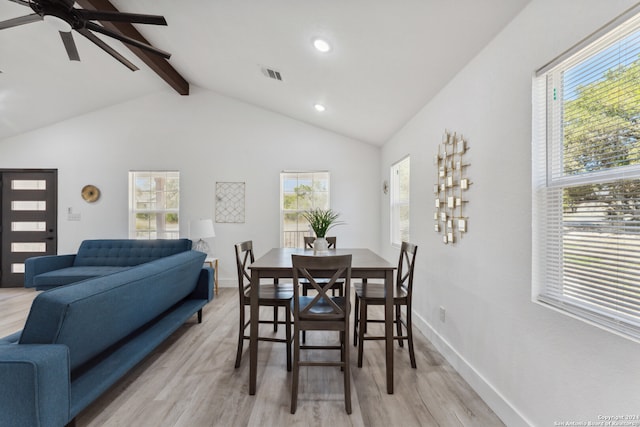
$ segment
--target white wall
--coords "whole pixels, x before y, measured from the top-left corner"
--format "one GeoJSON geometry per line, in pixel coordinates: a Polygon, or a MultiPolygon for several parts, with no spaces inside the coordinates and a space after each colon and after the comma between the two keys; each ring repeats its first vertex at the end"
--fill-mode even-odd
{"type": "Polygon", "coordinates": [[[243,224],[215,224],[216,237],[208,240],[214,255],[220,258],[220,278],[223,285],[237,284],[233,244],[252,238],[257,256],[279,245],[279,173],[283,170],[329,170],[331,174],[331,204],[347,224],[334,229],[341,247],[363,246],[377,249],[379,220],[377,209],[381,193],[379,169],[380,148],[315,127],[193,86],[190,96],[182,97],[169,90],[85,115],[0,142],[0,168],[58,168],[59,188],[59,253],[73,253],[84,238],[126,238],[128,234],[128,170],[179,170],[181,174],[181,235],[188,238],[188,220],[214,217],[215,182],[246,182],[246,218],[243,224]],[[81,187],[91,183],[100,188],[102,195],[98,202],[89,205],[80,198],[81,187]],[[68,207],[81,215],[81,221],[67,221],[68,207]]]}
{"type": "MultiPolygon", "coordinates": [[[[579,1],[533,0],[527,8],[513,21],[382,149],[381,176],[386,177],[390,164],[407,154],[411,155],[411,239],[419,245],[414,308],[418,315],[421,328],[509,426],[519,425],[552,426],[554,422],[575,421],[599,422],[598,416],[638,414],[640,407],[640,345],[531,302],[531,84],[534,71],[633,5],[634,1],[612,0],[583,0],[579,1]],[[468,174],[473,184],[467,194],[468,233],[456,246],[444,245],[433,229],[433,186],[437,174],[432,161],[445,128],[467,136],[470,148],[468,174]],[[440,306],[446,307],[446,321],[440,322],[437,312],[440,306]]],[[[398,256],[388,244],[388,197],[382,201],[381,246],[386,257],[398,256]]]]}
{"type": "Polygon", "coordinates": [[[381,197],[381,181],[387,178],[389,165],[407,154],[411,154],[412,186],[411,239],[419,245],[415,304],[418,325],[509,426],[522,425],[548,426],[561,421],[598,421],[598,416],[638,413],[640,397],[640,368],[639,345],[531,302],[531,84],[532,72],[635,3],[629,0],[535,0],[429,103],[380,150],[376,148],[195,87],[189,97],[180,97],[168,91],[96,112],[0,142],[0,168],[57,168],[59,172],[59,253],[73,253],[82,239],[127,237],[127,172],[131,169],[179,169],[182,178],[181,227],[184,233],[189,219],[213,216],[215,181],[246,181],[246,224],[216,224],[217,237],[209,241],[221,260],[221,277],[228,285],[236,280],[231,245],[245,239],[254,239],[258,255],[278,244],[278,173],[284,169],[330,169],[332,173],[332,203],[348,224],[337,229],[341,246],[369,246],[393,260],[398,254],[388,243],[389,196],[381,197]],[[469,142],[469,176],[474,183],[468,193],[469,232],[456,246],[445,246],[433,229],[432,187],[436,174],[432,160],[445,128],[465,134],[469,142]],[[80,197],[80,189],[91,182],[103,191],[99,202],[87,205],[80,197]],[[83,216],[79,223],[65,220],[68,206],[83,216]],[[446,322],[438,321],[438,307],[446,307],[446,322]]]}

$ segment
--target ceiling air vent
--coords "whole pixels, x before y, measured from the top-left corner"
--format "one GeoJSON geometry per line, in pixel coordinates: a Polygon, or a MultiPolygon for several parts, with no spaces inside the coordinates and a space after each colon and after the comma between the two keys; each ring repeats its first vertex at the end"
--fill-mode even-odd
{"type": "Polygon", "coordinates": [[[267,77],[276,80],[281,81],[283,80],[282,76],[280,72],[276,70],[264,67],[261,68],[263,74],[267,77]]]}

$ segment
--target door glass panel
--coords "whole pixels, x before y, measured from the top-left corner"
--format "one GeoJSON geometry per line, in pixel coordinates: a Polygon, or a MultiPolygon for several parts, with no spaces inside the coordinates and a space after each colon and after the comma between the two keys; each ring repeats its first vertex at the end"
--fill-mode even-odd
{"type": "Polygon", "coordinates": [[[11,180],[11,190],[46,190],[46,180],[11,180]]]}
{"type": "Polygon", "coordinates": [[[11,222],[11,231],[45,231],[46,227],[46,222],[42,221],[22,221],[18,222],[11,222]]]}
{"type": "Polygon", "coordinates": [[[11,201],[11,209],[14,211],[46,211],[46,201],[11,201]]]}
{"type": "Polygon", "coordinates": [[[46,252],[46,243],[42,242],[11,242],[11,252],[46,252]]]}
{"type": "Polygon", "coordinates": [[[12,273],[23,273],[25,272],[25,268],[24,263],[15,263],[11,264],[11,269],[12,273]]]}

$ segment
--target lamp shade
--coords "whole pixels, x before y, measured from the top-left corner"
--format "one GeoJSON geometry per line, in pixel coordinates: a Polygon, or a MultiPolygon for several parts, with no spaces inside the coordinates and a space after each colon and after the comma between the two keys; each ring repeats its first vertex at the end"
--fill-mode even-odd
{"type": "Polygon", "coordinates": [[[215,237],[215,233],[212,220],[210,219],[202,219],[190,221],[190,235],[191,239],[202,239],[206,238],[215,237]]]}

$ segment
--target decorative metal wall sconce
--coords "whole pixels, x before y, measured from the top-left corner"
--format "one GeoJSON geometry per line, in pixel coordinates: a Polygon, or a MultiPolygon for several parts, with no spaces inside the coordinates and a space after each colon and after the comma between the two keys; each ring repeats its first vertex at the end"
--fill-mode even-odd
{"type": "Polygon", "coordinates": [[[434,163],[437,167],[437,179],[433,189],[435,197],[434,226],[435,231],[442,234],[442,241],[446,244],[453,244],[468,231],[468,219],[463,213],[463,208],[467,201],[464,196],[472,183],[466,175],[469,165],[464,159],[464,155],[469,149],[466,140],[462,137],[445,130],[442,141],[438,148],[438,152],[434,159],[434,163]]]}

